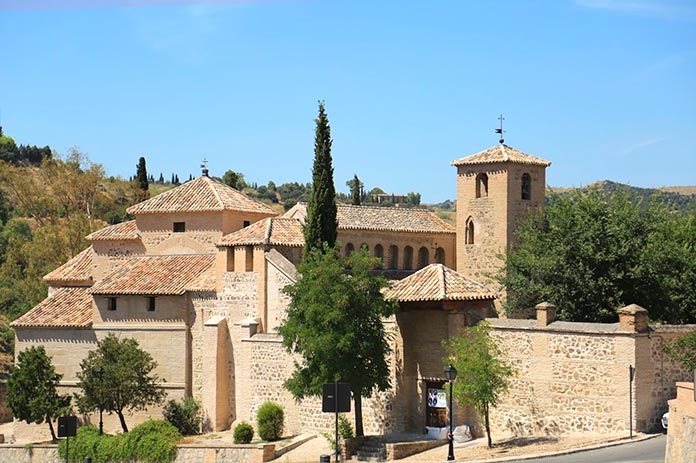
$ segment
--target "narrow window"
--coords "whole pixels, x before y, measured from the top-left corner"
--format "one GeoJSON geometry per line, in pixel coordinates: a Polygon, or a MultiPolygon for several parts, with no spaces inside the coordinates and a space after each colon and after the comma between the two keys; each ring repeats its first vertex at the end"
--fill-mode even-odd
{"type": "Polygon", "coordinates": [[[155,310],[156,304],[155,302],[156,298],[154,297],[148,297],[148,302],[147,311],[150,312],[154,312],[155,310]]]}
{"type": "Polygon", "coordinates": [[[435,255],[435,261],[440,264],[445,264],[445,252],[443,248],[439,246],[436,250],[435,255]]]}
{"type": "Polygon", "coordinates": [[[397,269],[398,267],[398,248],[396,245],[392,245],[389,247],[388,266],[391,269],[397,269]]]}
{"type": "Polygon", "coordinates": [[[465,244],[474,244],[474,225],[473,220],[470,216],[467,220],[466,224],[465,235],[465,244]]]}
{"type": "Polygon", "coordinates": [[[254,250],[253,246],[246,246],[245,259],[245,272],[249,272],[253,271],[253,254],[254,250]]]}
{"type": "Polygon", "coordinates": [[[403,261],[404,269],[407,270],[412,270],[413,268],[413,248],[410,246],[406,246],[404,249],[404,257],[403,261]]]}
{"type": "Polygon", "coordinates": [[[522,175],[521,196],[521,200],[531,200],[531,176],[526,173],[522,175]]]}
{"type": "Polygon", "coordinates": [[[249,226],[250,225],[250,221],[246,220],[244,220],[243,223],[243,228],[245,228],[249,226]]]}
{"type": "Polygon", "coordinates": [[[174,222],[173,225],[173,231],[174,233],[178,233],[185,232],[185,222],[174,222]]]}
{"type": "Polygon", "coordinates": [[[419,250],[418,255],[418,268],[420,269],[426,267],[429,263],[429,252],[427,248],[422,246],[419,250]]]}
{"type": "Polygon", "coordinates": [[[476,198],[483,198],[488,197],[488,176],[484,173],[479,173],[476,178],[476,198]]]}
{"type": "Polygon", "coordinates": [[[345,256],[347,257],[352,253],[354,252],[354,245],[351,243],[347,243],[345,249],[345,256]]]}
{"type": "Polygon", "coordinates": [[[377,244],[374,249],[374,256],[379,259],[379,268],[382,268],[382,265],[384,253],[382,245],[378,244],[377,244]]]}
{"type": "Polygon", "coordinates": [[[107,309],[110,311],[116,311],[117,307],[117,298],[113,297],[108,297],[107,300],[107,309]]]}

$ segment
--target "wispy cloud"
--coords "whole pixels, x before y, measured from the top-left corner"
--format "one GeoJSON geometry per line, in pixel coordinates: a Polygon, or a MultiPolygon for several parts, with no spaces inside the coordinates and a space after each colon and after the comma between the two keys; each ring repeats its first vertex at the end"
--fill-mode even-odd
{"type": "Polygon", "coordinates": [[[203,5],[226,4],[259,3],[278,2],[289,1],[287,0],[57,0],[0,0],[0,11],[15,10],[13,11],[26,10],[44,10],[67,9],[106,8],[118,8],[162,6],[203,5]]]}
{"type": "Polygon", "coordinates": [[[662,136],[658,138],[647,139],[635,144],[630,146],[621,152],[621,155],[626,156],[631,154],[642,149],[659,143],[665,140],[662,136]]]}
{"type": "Polygon", "coordinates": [[[687,21],[692,22],[696,21],[696,7],[691,1],[649,0],[574,0],[578,6],[589,8],[608,10],[619,12],[637,14],[655,17],[662,19],[687,21]]]}

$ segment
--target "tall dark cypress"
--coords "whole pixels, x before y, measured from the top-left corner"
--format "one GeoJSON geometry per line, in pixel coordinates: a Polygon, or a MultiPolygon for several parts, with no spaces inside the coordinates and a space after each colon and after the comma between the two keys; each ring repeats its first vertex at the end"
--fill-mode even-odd
{"type": "Polygon", "coordinates": [[[325,110],[324,101],[319,101],[319,116],[315,121],[316,125],[315,134],[315,155],[313,168],[311,197],[308,202],[306,224],[304,229],[305,241],[305,256],[313,249],[322,247],[322,243],[326,243],[330,247],[334,247],[337,237],[337,213],[331,152],[332,143],[329,122],[325,110]]]}
{"type": "Polygon", "coordinates": [[[136,180],[138,188],[143,191],[148,191],[149,187],[148,177],[146,167],[146,162],[144,157],[140,157],[139,162],[137,168],[136,180]]]}

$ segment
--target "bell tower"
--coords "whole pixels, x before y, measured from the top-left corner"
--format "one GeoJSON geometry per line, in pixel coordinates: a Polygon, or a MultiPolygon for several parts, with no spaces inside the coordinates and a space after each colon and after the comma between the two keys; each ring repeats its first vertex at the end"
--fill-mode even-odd
{"type": "Polygon", "coordinates": [[[457,168],[456,257],[456,271],[489,286],[492,290],[497,289],[491,278],[503,265],[503,261],[499,256],[504,254],[515,239],[514,234],[517,223],[531,212],[543,209],[545,202],[545,170],[551,163],[540,158],[524,153],[504,144],[501,136],[500,144],[478,153],[453,161],[452,165],[457,168]]]}

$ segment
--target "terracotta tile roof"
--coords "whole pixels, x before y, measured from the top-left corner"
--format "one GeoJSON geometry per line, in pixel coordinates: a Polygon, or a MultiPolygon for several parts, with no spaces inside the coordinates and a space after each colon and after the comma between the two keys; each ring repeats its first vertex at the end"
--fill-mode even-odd
{"type": "Polygon", "coordinates": [[[542,166],[547,167],[551,165],[551,162],[545,160],[532,155],[524,153],[504,144],[500,144],[480,152],[466,157],[461,158],[452,162],[452,166],[480,164],[508,162],[542,166]]]}
{"type": "Polygon", "coordinates": [[[127,211],[132,214],[151,213],[194,212],[232,210],[271,215],[278,215],[270,207],[245,195],[239,191],[209,177],[202,176],[128,208],[127,211]]]}
{"type": "Polygon", "coordinates": [[[104,295],[115,294],[170,295],[181,295],[188,291],[211,291],[215,290],[214,279],[207,274],[213,274],[215,257],[213,254],[200,254],[196,255],[165,255],[134,257],[126,260],[93,286],[89,291],[93,294],[100,294],[104,295]]]}
{"type": "Polygon", "coordinates": [[[224,236],[218,246],[262,245],[285,246],[300,247],[304,246],[304,238],[302,225],[297,219],[273,217],[275,218],[267,218],[235,232],[224,236]]]}
{"type": "Polygon", "coordinates": [[[389,299],[394,299],[400,302],[429,301],[478,300],[495,299],[495,295],[484,286],[441,264],[432,264],[401,280],[396,282],[384,291],[385,297],[389,299]]]}
{"type": "MultiPolygon", "coordinates": [[[[455,233],[455,228],[431,212],[424,209],[414,208],[381,207],[371,206],[357,206],[342,204],[337,204],[338,230],[362,230],[408,232],[443,233],[455,233]]],[[[292,217],[304,224],[306,217],[306,204],[298,204],[285,213],[283,217],[292,217]]]]}
{"type": "Polygon", "coordinates": [[[92,265],[93,248],[90,246],[59,267],[54,270],[43,277],[46,282],[53,286],[58,286],[62,283],[82,283],[86,286],[90,286],[93,282],[92,275],[93,263],[92,265]]]}
{"type": "Polygon", "coordinates": [[[90,241],[107,240],[136,240],[141,238],[136,225],[135,219],[130,221],[124,222],[106,227],[92,233],[85,238],[90,241]]]}
{"type": "Polygon", "coordinates": [[[55,289],[51,295],[25,314],[10,324],[14,327],[74,327],[83,328],[92,326],[92,296],[85,287],[64,287],[55,289]]]}

